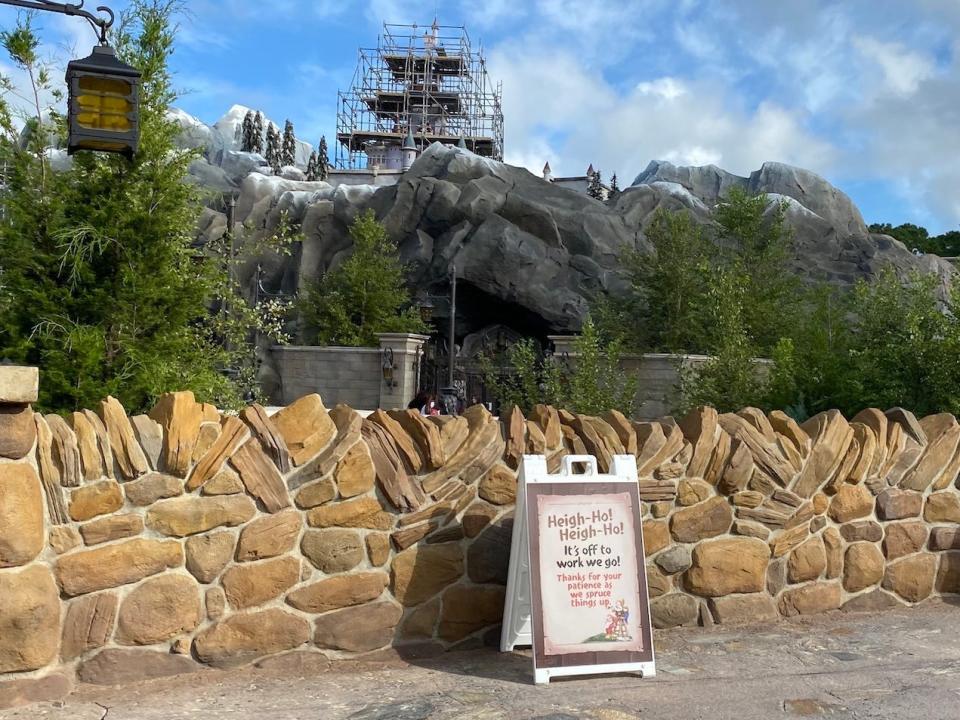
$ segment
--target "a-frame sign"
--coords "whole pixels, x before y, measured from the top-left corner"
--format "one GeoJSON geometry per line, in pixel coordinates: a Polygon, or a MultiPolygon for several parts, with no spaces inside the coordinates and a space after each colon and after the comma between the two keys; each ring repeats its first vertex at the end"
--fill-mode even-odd
{"type": "Polygon", "coordinates": [[[596,460],[593,456],[565,456],[560,474],[548,475],[545,457],[525,455],[518,478],[517,503],[500,650],[506,652],[521,644],[532,646],[535,683],[548,683],[551,677],[637,671],[646,678],[655,676],[655,667],[641,527],[641,512],[635,458],[628,455],[614,456],[610,474],[598,474],[596,460]],[[578,464],[587,469],[582,475],[573,473],[578,464]]]}

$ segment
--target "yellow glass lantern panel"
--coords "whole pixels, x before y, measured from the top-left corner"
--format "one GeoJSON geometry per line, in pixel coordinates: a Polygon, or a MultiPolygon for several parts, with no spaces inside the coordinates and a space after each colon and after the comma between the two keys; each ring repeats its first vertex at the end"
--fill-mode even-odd
{"type": "Polygon", "coordinates": [[[132,94],[132,87],[130,83],[114,78],[85,76],[78,79],[79,91],[76,99],[78,107],[76,118],[78,124],[83,128],[122,132],[129,131],[132,126],[128,113],[132,112],[133,108],[130,98],[132,94]]]}

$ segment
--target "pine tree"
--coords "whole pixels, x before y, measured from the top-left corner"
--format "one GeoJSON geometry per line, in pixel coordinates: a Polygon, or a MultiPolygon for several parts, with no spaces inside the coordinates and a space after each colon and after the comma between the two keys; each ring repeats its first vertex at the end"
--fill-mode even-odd
{"type": "Polygon", "coordinates": [[[253,122],[250,148],[250,152],[261,153],[263,152],[263,139],[264,135],[263,126],[263,115],[258,111],[255,115],[253,122]]]}
{"type": "Polygon", "coordinates": [[[241,137],[241,150],[245,152],[252,152],[253,138],[254,127],[253,112],[248,110],[242,122],[241,137]]]}
{"type": "Polygon", "coordinates": [[[329,174],[329,165],[327,141],[323,135],[319,143],[318,152],[317,179],[321,181],[327,181],[329,174]]]}
{"type": "Polygon", "coordinates": [[[389,238],[383,224],[377,221],[373,211],[369,209],[359,215],[349,227],[353,246],[350,256],[311,285],[300,301],[300,308],[307,326],[316,330],[316,343],[322,345],[377,346],[377,333],[394,332],[426,332],[428,327],[410,302],[411,298],[405,280],[405,268],[400,259],[396,243],[389,238]]]}
{"type": "Polygon", "coordinates": [[[604,195],[601,180],[601,174],[599,170],[595,170],[588,181],[587,193],[589,197],[602,201],[604,200],[604,195]]]}
{"type": "Polygon", "coordinates": [[[275,174],[279,176],[281,169],[281,142],[280,135],[275,127],[272,123],[267,127],[266,140],[265,159],[275,174]]]}
{"type": "Polygon", "coordinates": [[[611,178],[610,187],[610,197],[614,197],[614,196],[619,194],[620,190],[616,173],[614,173],[611,178]]]}
{"type": "Polygon", "coordinates": [[[311,182],[319,180],[318,173],[318,163],[317,152],[313,151],[309,157],[305,173],[307,181],[311,181],[311,182]]]}
{"type": "Polygon", "coordinates": [[[294,126],[288,118],[285,123],[280,154],[280,162],[281,166],[295,166],[296,160],[296,140],[294,132],[294,126]]]}

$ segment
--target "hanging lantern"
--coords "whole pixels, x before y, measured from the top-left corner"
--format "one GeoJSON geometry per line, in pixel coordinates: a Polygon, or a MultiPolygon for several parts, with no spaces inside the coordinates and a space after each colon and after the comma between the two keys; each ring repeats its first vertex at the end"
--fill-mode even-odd
{"type": "Polygon", "coordinates": [[[68,155],[80,150],[119,153],[131,159],[139,146],[139,101],[138,94],[140,71],[118,60],[113,49],[105,44],[94,48],[91,56],[68,63],[66,75],[68,90],[68,155]]]}

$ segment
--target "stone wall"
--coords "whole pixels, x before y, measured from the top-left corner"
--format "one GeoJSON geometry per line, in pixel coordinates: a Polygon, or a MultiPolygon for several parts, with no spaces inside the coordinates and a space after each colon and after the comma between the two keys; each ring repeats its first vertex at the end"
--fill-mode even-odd
{"type": "Polygon", "coordinates": [[[429,336],[407,333],[380,333],[378,337],[379,347],[305,346],[274,346],[271,350],[271,360],[279,382],[271,394],[271,401],[276,405],[285,406],[308,394],[320,394],[331,405],[343,403],[360,410],[370,410],[376,408],[405,407],[417,392],[419,384],[418,374],[423,345],[429,336]],[[384,376],[384,365],[391,365],[391,377],[388,383],[384,376]]]}
{"type": "Polygon", "coordinates": [[[517,411],[500,423],[478,405],[457,418],[424,418],[414,413],[377,411],[365,420],[343,404],[327,411],[318,395],[305,396],[271,418],[257,405],[236,416],[224,415],[185,392],[164,396],[149,414],[130,417],[115,399],[65,417],[33,413],[24,400],[2,406],[0,426],[0,706],[66,693],[75,679],[101,684],[240,664],[284,653],[373,658],[399,653],[422,656],[497,642],[506,581],[517,470],[522,453],[543,453],[554,472],[565,453],[593,453],[605,470],[616,453],[637,456],[653,617],[656,627],[737,622],[841,609],[873,610],[960,592],[959,424],[950,414],[917,419],[906,410],[865,411],[849,422],[834,411],[798,425],[781,413],[695,411],[681,421],[630,422],[615,412],[596,419],[540,406],[526,419],[517,411]]]}
{"type": "Polygon", "coordinates": [[[287,405],[307,394],[317,393],[334,404],[342,402],[358,409],[373,409],[380,405],[380,387],[383,383],[381,367],[381,350],[377,348],[330,347],[310,346],[276,346],[271,349],[273,363],[281,381],[277,393],[270,399],[277,405],[287,405]]]}

